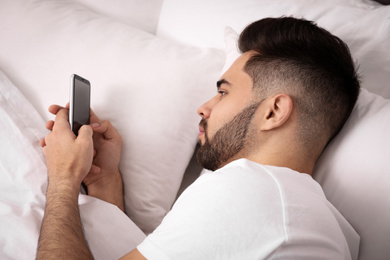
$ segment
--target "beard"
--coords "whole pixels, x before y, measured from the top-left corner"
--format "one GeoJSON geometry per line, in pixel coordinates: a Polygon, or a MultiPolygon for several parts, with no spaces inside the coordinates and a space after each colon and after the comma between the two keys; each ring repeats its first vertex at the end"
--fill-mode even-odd
{"type": "Polygon", "coordinates": [[[215,133],[214,137],[210,140],[207,133],[207,121],[203,118],[199,124],[204,128],[205,142],[199,149],[196,155],[197,160],[203,168],[213,171],[218,169],[233,159],[238,159],[238,155],[244,148],[250,136],[248,134],[251,123],[258,106],[260,105],[261,101],[257,103],[246,107],[229,122],[222,127],[215,133]]]}

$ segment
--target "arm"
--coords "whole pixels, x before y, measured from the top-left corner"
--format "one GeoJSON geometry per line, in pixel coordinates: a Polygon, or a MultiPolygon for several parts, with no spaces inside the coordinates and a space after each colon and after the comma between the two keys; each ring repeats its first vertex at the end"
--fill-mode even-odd
{"type": "Polygon", "coordinates": [[[83,234],[78,205],[78,189],[75,189],[61,185],[49,185],[47,192],[47,200],[44,219],[43,220],[38,245],[37,259],[47,259],[60,258],[65,256],[70,259],[93,259],[93,258],[83,234]]]}
{"type": "Polygon", "coordinates": [[[59,107],[55,107],[56,120],[54,126],[51,122],[52,128],[52,132],[47,135],[41,143],[46,160],[48,171],[48,180],[47,199],[45,212],[38,244],[37,259],[67,258],[78,259],[93,259],[92,255],[89,249],[83,233],[78,205],[78,194],[81,183],[84,178],[91,170],[93,155],[92,128],[88,126],[83,126],[80,130],[77,138],[72,134],[68,121],[68,110],[59,107]]]}
{"type": "Polygon", "coordinates": [[[119,134],[109,121],[101,121],[91,109],[91,119],[90,117],[91,126],[94,132],[93,136],[94,146],[96,152],[93,161],[93,165],[101,171],[98,172],[93,169],[83,180],[88,189],[88,195],[95,197],[115,205],[119,207],[123,211],[125,211],[123,195],[123,184],[121,175],[119,169],[119,164],[121,155],[122,139],[119,134]]]}
{"type": "MultiPolygon", "coordinates": [[[[82,229],[77,201],[79,189],[81,183],[80,179],[86,184],[90,195],[106,201],[118,206],[124,212],[123,191],[122,179],[119,170],[119,163],[121,151],[122,141],[121,137],[112,125],[107,121],[101,121],[91,109],[91,126],[94,132],[93,137],[95,152],[92,166],[88,173],[84,178],[79,178],[74,185],[57,187],[54,182],[50,181],[52,173],[50,165],[61,162],[57,157],[49,151],[52,146],[60,145],[60,142],[51,142],[51,138],[66,144],[65,138],[59,139],[63,133],[59,134],[60,125],[54,128],[54,122],[49,120],[46,127],[53,132],[40,142],[47,159],[49,183],[47,194],[47,203],[39,241],[37,259],[44,259],[64,255],[70,258],[93,259],[88,247],[82,229]]],[[[145,259],[136,248],[123,258],[125,259],[145,259]]],[[[50,106],[49,111],[56,115],[62,108],[58,106],[50,106]]],[[[60,119],[63,115],[58,114],[56,120],[56,124],[63,123],[60,119]]],[[[65,123],[65,128],[69,128],[69,131],[62,130],[66,132],[70,131],[69,124],[65,123]]],[[[78,138],[82,138],[80,134],[78,138]]]]}
{"type": "MultiPolygon", "coordinates": [[[[92,128],[94,132],[94,147],[96,150],[96,154],[92,163],[99,168],[100,172],[96,174],[96,171],[90,172],[84,180],[84,182],[87,186],[89,195],[96,197],[118,206],[123,211],[125,211],[123,197],[123,185],[121,175],[119,169],[119,165],[122,143],[122,139],[116,130],[109,121],[101,121],[91,109],[91,118],[90,120],[92,128]]],[[[127,260],[146,260],[138,250],[135,249],[120,259],[127,260]]]]}
{"type": "Polygon", "coordinates": [[[136,249],[134,249],[134,250],[127,254],[121,258],[119,259],[122,260],[146,260],[146,258],[136,249]]]}

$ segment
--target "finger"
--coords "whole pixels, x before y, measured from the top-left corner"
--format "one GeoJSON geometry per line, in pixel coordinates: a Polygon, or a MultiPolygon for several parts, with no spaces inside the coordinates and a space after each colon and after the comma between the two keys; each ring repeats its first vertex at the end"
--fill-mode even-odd
{"type": "Polygon", "coordinates": [[[92,139],[93,132],[92,128],[88,125],[83,125],[79,130],[78,134],[78,138],[85,139],[83,138],[88,138],[92,139]]]}
{"type": "Polygon", "coordinates": [[[58,128],[58,129],[63,128],[61,129],[68,128],[70,129],[70,125],[68,119],[69,115],[69,111],[67,109],[63,108],[57,112],[54,125],[52,130],[54,131],[54,130],[58,128]]]}
{"type": "Polygon", "coordinates": [[[99,118],[97,116],[91,108],[90,110],[90,124],[96,123],[100,123],[101,122],[99,118]]]}
{"type": "Polygon", "coordinates": [[[70,103],[68,101],[65,107],[65,108],[69,110],[70,108],[70,103]]]}
{"type": "Polygon", "coordinates": [[[89,172],[91,174],[99,174],[101,170],[101,168],[93,164],[92,164],[91,168],[89,172]]]}
{"type": "Polygon", "coordinates": [[[55,115],[57,114],[59,110],[64,108],[64,107],[57,105],[51,105],[48,109],[49,112],[55,115]]]}
{"type": "MultiPolygon", "coordinates": [[[[43,139],[42,144],[44,143],[45,144],[43,148],[47,147],[47,144],[50,144],[51,140],[50,142],[51,137],[50,139],[51,136],[51,133],[48,134],[42,139],[42,141],[43,139]]],[[[41,141],[40,142],[41,144],[41,141]]]]}
{"type": "Polygon", "coordinates": [[[105,139],[112,139],[117,137],[118,136],[118,132],[116,130],[109,121],[105,120],[99,124],[95,124],[95,123],[90,126],[92,126],[94,131],[98,133],[103,135],[105,139]]]}
{"type": "Polygon", "coordinates": [[[46,129],[50,130],[51,131],[52,130],[54,125],[54,121],[53,120],[49,120],[46,124],[46,129]]]}
{"type": "Polygon", "coordinates": [[[46,143],[44,138],[43,138],[41,139],[40,140],[40,145],[42,148],[46,146],[46,143]]]}

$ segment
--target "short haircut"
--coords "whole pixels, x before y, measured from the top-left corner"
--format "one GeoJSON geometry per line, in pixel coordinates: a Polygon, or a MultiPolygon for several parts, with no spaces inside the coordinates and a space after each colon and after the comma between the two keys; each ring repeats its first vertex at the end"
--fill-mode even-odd
{"type": "Polygon", "coordinates": [[[244,70],[253,80],[253,88],[262,98],[281,93],[288,94],[292,99],[298,115],[299,138],[309,150],[320,140],[327,143],[339,132],[350,115],[356,102],[360,89],[359,78],[348,47],[342,40],[310,21],[288,17],[268,18],[257,21],[247,26],[240,35],[238,46],[241,52],[253,51],[258,52],[246,62],[244,70]]]}

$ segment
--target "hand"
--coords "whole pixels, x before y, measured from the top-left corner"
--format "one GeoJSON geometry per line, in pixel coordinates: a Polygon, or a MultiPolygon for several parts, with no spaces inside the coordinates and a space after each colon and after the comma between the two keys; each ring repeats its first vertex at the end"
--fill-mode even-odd
{"type": "MultiPolygon", "coordinates": [[[[118,206],[123,211],[125,212],[123,198],[123,184],[120,172],[119,171],[119,163],[121,154],[122,140],[115,128],[107,121],[101,121],[91,109],[90,123],[93,130],[94,153],[93,163],[87,175],[83,179],[84,184],[87,186],[89,195],[103,200],[118,206]]],[[[49,107],[49,112],[55,115],[63,108],[57,105],[53,105],[49,107]]],[[[52,131],[54,129],[55,121],[48,121],[46,125],[47,129],[52,131]]],[[[46,147],[46,140],[42,139],[40,143],[42,147],[46,147]]],[[[69,102],[65,107],[69,110],[69,102]]],[[[74,138],[76,136],[72,133],[74,138]]]]}
{"type": "Polygon", "coordinates": [[[98,171],[96,167],[92,167],[93,153],[94,155],[92,136],[93,132],[90,126],[84,126],[79,130],[79,134],[77,138],[71,130],[68,120],[69,111],[62,107],[54,105],[49,108],[50,112],[56,115],[55,122],[51,121],[47,122],[47,128],[52,131],[43,139],[41,140],[41,144],[46,160],[48,172],[49,185],[56,185],[56,187],[63,187],[72,188],[73,191],[78,192],[81,182],[89,172],[94,172],[98,171]]]}
{"type": "Polygon", "coordinates": [[[94,132],[93,137],[96,153],[93,161],[93,165],[99,168],[99,172],[92,170],[86,177],[83,182],[88,187],[88,194],[118,206],[123,211],[125,212],[123,198],[123,184],[121,175],[119,169],[119,164],[121,155],[122,139],[119,134],[109,121],[101,121],[91,109],[91,115],[90,120],[91,126],[94,132]]]}

